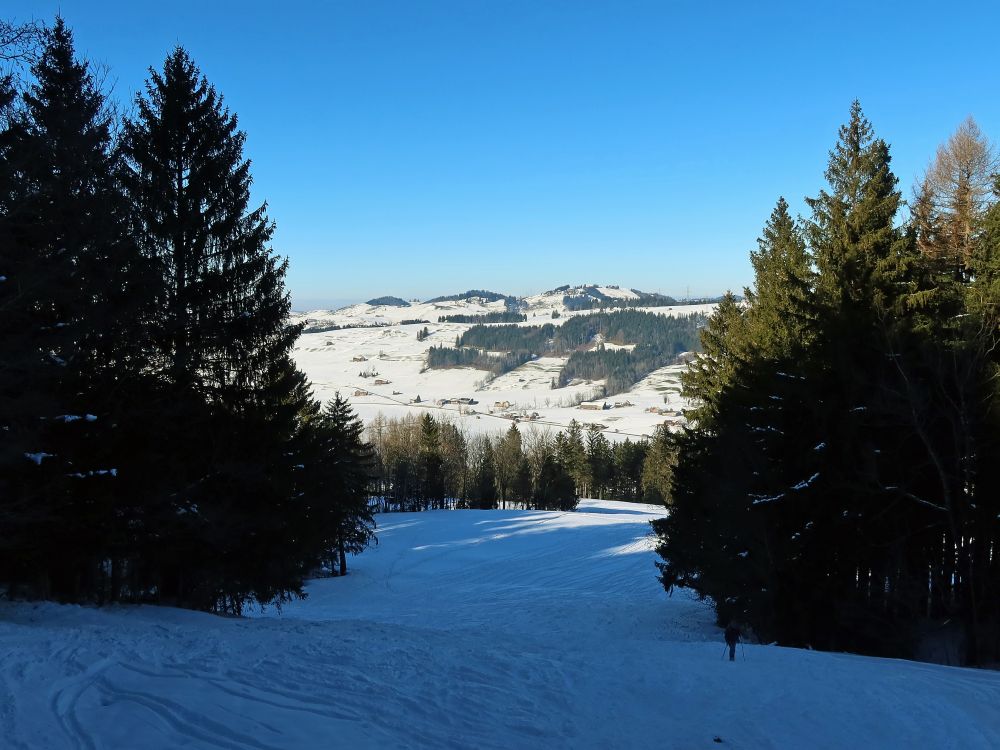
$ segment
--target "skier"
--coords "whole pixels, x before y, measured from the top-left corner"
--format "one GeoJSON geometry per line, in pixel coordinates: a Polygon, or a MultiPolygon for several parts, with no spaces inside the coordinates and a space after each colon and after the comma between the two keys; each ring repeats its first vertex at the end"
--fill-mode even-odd
{"type": "Polygon", "coordinates": [[[741,636],[741,632],[739,627],[735,621],[731,621],[725,630],[725,641],[729,648],[729,660],[734,662],[735,658],[736,646],[741,636]]]}

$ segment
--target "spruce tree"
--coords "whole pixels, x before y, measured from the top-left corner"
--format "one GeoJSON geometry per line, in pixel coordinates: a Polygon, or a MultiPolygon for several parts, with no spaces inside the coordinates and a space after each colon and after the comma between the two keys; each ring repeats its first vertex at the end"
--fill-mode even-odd
{"type": "Polygon", "coordinates": [[[655,429],[643,464],[641,479],[643,502],[653,504],[669,506],[671,502],[671,486],[673,471],[677,459],[675,446],[669,430],[664,424],[655,429]]]}
{"type": "Polygon", "coordinates": [[[791,351],[807,349],[813,335],[810,317],[811,303],[811,291],[814,277],[805,241],[799,228],[789,211],[788,204],[782,196],[778,201],[758,240],[758,248],[749,255],[754,271],[754,287],[744,291],[747,314],[748,337],[754,342],[752,357],[760,358],[783,358],[791,351]]]}
{"type": "Polygon", "coordinates": [[[497,496],[500,501],[502,509],[506,509],[507,502],[515,498],[514,488],[516,483],[518,471],[521,465],[523,458],[522,439],[516,423],[512,423],[497,445],[494,458],[497,496]]]}
{"type": "Polygon", "coordinates": [[[996,612],[982,604],[990,599],[985,550],[995,533],[995,508],[978,489],[995,486],[994,470],[978,460],[996,449],[996,427],[979,405],[992,401],[980,353],[996,348],[973,332],[988,329],[973,315],[954,315],[956,293],[943,294],[941,277],[915,247],[914,231],[894,224],[900,202],[886,144],[879,140],[856,103],[831,155],[827,176],[830,188],[809,201],[814,214],[806,226],[806,254],[782,203],[771,216],[753,260],[756,277],[744,312],[723,302],[705,333],[705,355],[685,379],[686,395],[697,402],[689,428],[679,437],[671,516],[656,523],[664,586],[687,585],[714,599],[721,623],[735,617],[752,625],[762,637],[783,642],[895,655],[912,654],[921,617],[959,614],[966,625],[966,660],[981,659],[982,627],[996,612]]]}
{"type": "Polygon", "coordinates": [[[481,509],[492,509],[496,507],[497,499],[495,460],[495,452],[492,441],[489,436],[482,436],[478,443],[477,456],[473,471],[471,498],[473,507],[481,509]]]}
{"type": "Polygon", "coordinates": [[[442,472],[443,461],[441,453],[440,437],[441,433],[439,424],[430,414],[424,414],[420,419],[418,468],[420,489],[419,497],[424,510],[443,507],[445,491],[444,478],[442,472]]]}
{"type": "Polygon", "coordinates": [[[375,523],[369,503],[370,492],[373,478],[374,454],[372,446],[364,440],[364,427],[347,400],[338,393],[326,405],[317,420],[312,420],[306,430],[311,432],[307,463],[301,466],[308,495],[309,512],[301,516],[301,538],[324,558],[335,562],[340,576],[347,574],[347,554],[360,554],[374,539],[375,523]]]}
{"type": "Polygon", "coordinates": [[[558,462],[573,480],[575,487],[576,496],[587,495],[592,481],[589,463],[583,437],[583,428],[577,420],[571,419],[565,434],[565,440],[557,443],[557,451],[556,458],[558,462]]]}
{"type": "Polygon", "coordinates": [[[606,490],[611,481],[613,456],[611,446],[607,438],[598,429],[592,428],[588,431],[586,445],[589,474],[591,481],[591,495],[595,497],[604,498],[606,490]]]}
{"type": "Polygon", "coordinates": [[[538,509],[550,510],[569,511],[575,510],[579,500],[578,494],[575,490],[573,478],[553,453],[545,456],[542,462],[533,497],[534,506],[538,509]]]}
{"type": "Polygon", "coordinates": [[[131,208],[132,233],[143,255],[154,265],[158,281],[153,287],[158,313],[149,320],[150,366],[166,384],[160,437],[171,462],[152,481],[159,504],[145,521],[157,553],[156,576],[159,595],[203,606],[239,611],[248,599],[267,601],[297,591],[302,572],[299,558],[291,554],[293,519],[304,510],[292,497],[300,423],[311,409],[308,387],[289,357],[300,327],[287,324],[290,301],[283,282],[287,264],[268,246],[275,227],[262,207],[250,208],[250,163],[243,155],[245,136],[217,93],[181,47],[167,56],[162,73],[151,69],[145,92],[137,97],[136,119],[126,123],[123,148],[126,164],[122,179],[131,208]],[[168,535],[154,531],[165,524],[168,535]]]}
{"type": "Polygon", "coordinates": [[[442,461],[442,475],[444,494],[445,498],[460,501],[467,500],[468,489],[467,485],[469,472],[468,447],[466,438],[456,425],[448,422],[440,424],[439,444],[442,461]]]}
{"type": "Polygon", "coordinates": [[[116,155],[112,138],[114,117],[86,62],[76,59],[71,32],[60,17],[45,34],[42,53],[33,66],[34,81],[23,94],[23,107],[7,114],[1,148],[3,188],[0,209],[0,267],[5,271],[0,293],[0,414],[4,414],[0,454],[0,492],[8,505],[7,517],[27,524],[4,535],[22,556],[45,558],[31,563],[41,593],[72,599],[101,597],[103,563],[123,513],[116,512],[114,497],[123,495],[117,476],[124,463],[117,418],[132,409],[127,397],[141,361],[134,314],[141,306],[142,270],[125,239],[122,201],[115,181],[116,155]]]}

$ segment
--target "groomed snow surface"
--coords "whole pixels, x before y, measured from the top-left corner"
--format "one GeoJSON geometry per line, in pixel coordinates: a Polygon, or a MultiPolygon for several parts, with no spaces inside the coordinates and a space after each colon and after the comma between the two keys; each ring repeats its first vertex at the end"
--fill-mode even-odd
{"type": "Polygon", "coordinates": [[[98,609],[12,602],[0,605],[0,745],[4,748],[227,748],[1000,748],[1000,673],[752,645],[742,648],[735,663],[723,660],[724,644],[709,609],[682,591],[668,598],[656,580],[649,521],[659,513],[656,507],[587,500],[576,513],[513,511],[444,511],[380,516],[379,546],[352,560],[350,576],[312,582],[307,600],[253,618],[229,619],[169,608],[130,607],[98,609]]]}

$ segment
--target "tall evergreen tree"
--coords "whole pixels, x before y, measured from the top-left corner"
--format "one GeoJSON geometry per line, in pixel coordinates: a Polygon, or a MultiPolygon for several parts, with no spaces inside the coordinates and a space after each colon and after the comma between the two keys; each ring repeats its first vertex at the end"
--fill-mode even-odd
{"type": "Polygon", "coordinates": [[[467,498],[469,473],[468,448],[466,438],[455,424],[448,422],[440,424],[440,437],[439,442],[442,461],[442,474],[444,489],[444,495],[446,499],[462,501],[467,498]]]}
{"type": "Polygon", "coordinates": [[[583,437],[583,429],[579,422],[572,418],[567,428],[564,441],[557,442],[557,448],[556,459],[574,481],[576,496],[587,496],[592,480],[589,463],[583,437]]]}
{"type": "Polygon", "coordinates": [[[374,539],[375,522],[369,502],[374,466],[374,452],[371,445],[364,440],[364,427],[347,400],[338,393],[326,405],[318,419],[310,420],[307,430],[313,432],[307,452],[309,463],[300,467],[309,496],[309,513],[300,515],[301,535],[323,557],[336,558],[336,568],[341,576],[347,574],[347,553],[360,554],[374,539]]]}
{"type": "Polygon", "coordinates": [[[495,452],[492,441],[489,436],[484,435],[477,442],[473,472],[471,499],[473,507],[484,509],[491,509],[496,507],[497,501],[495,460],[495,452]]]}
{"type": "Polygon", "coordinates": [[[516,424],[512,423],[510,427],[498,443],[494,454],[497,495],[502,509],[506,509],[507,502],[514,499],[525,499],[523,498],[515,498],[514,490],[518,472],[523,459],[522,438],[516,424]]]}
{"type": "Polygon", "coordinates": [[[33,66],[34,82],[23,94],[23,107],[8,115],[0,147],[4,187],[0,201],[0,267],[5,270],[0,289],[0,410],[3,415],[0,490],[8,511],[28,524],[6,535],[21,555],[40,555],[46,563],[33,562],[41,592],[73,599],[96,596],[108,539],[120,514],[114,512],[118,468],[123,457],[116,448],[116,416],[128,410],[124,402],[128,379],[137,372],[139,337],[133,325],[142,276],[124,239],[122,201],[115,182],[116,156],[112,141],[113,115],[86,62],[76,59],[72,33],[60,17],[45,34],[43,52],[33,66]]]}
{"type": "Polygon", "coordinates": [[[983,658],[985,628],[1000,625],[992,600],[989,547],[996,535],[996,509],[988,489],[997,486],[993,462],[980,459],[996,452],[996,423],[991,406],[993,395],[986,352],[996,351],[986,304],[976,309],[973,299],[989,300],[993,283],[991,250],[984,245],[969,261],[977,280],[969,287],[969,314],[956,315],[962,295],[946,287],[929,258],[917,250],[913,232],[894,225],[900,201],[885,142],[876,138],[856,102],[829,161],[829,190],[809,201],[814,214],[806,226],[807,254],[782,203],[772,215],[753,258],[756,277],[744,312],[723,301],[704,334],[705,354],[684,381],[687,396],[696,400],[692,424],[680,437],[671,516],[656,523],[664,586],[687,585],[714,599],[721,622],[737,617],[778,642],[897,655],[913,654],[923,618],[960,617],[965,626],[965,659],[972,664],[983,658]]]}
{"type": "Polygon", "coordinates": [[[268,247],[274,228],[263,207],[250,209],[250,162],[243,157],[244,135],[216,92],[182,48],[167,56],[162,73],[151,70],[145,93],[138,96],[136,118],[126,123],[123,148],[126,165],[122,179],[131,208],[132,232],[144,257],[154,265],[159,280],[153,287],[158,313],[150,319],[150,366],[165,382],[161,435],[165,453],[174,460],[152,482],[159,502],[146,519],[151,545],[159,547],[155,588],[161,597],[238,611],[250,597],[265,601],[296,591],[303,572],[295,564],[279,564],[294,543],[285,520],[303,511],[291,495],[297,458],[294,448],[303,414],[311,408],[307,385],[289,357],[300,327],[287,324],[290,301],[283,282],[287,264],[268,247]],[[180,514],[188,520],[167,537],[152,531],[180,514]]]}
{"type": "Polygon", "coordinates": [[[643,464],[641,479],[643,501],[652,504],[670,505],[671,500],[671,487],[673,471],[677,458],[675,445],[668,428],[662,425],[656,428],[643,464]]]}
{"type": "Polygon", "coordinates": [[[613,458],[611,446],[608,440],[599,430],[592,428],[587,433],[586,448],[589,473],[591,481],[591,496],[603,498],[612,478],[613,458]]]}
{"type": "Polygon", "coordinates": [[[443,507],[445,492],[444,477],[442,471],[443,462],[440,441],[441,433],[440,426],[430,414],[424,414],[420,419],[419,449],[418,468],[420,480],[420,499],[424,509],[437,508],[443,507]]]}
{"type": "Polygon", "coordinates": [[[572,478],[567,470],[558,460],[556,454],[551,454],[544,457],[536,484],[533,499],[534,506],[538,509],[566,511],[575,510],[579,500],[572,478]]]}

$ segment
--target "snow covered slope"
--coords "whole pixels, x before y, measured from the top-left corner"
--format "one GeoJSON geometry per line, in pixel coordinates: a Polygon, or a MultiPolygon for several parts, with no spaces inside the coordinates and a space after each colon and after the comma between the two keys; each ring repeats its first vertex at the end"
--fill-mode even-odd
{"type": "MultiPolygon", "coordinates": [[[[480,296],[472,295],[464,298],[422,302],[418,300],[409,300],[407,305],[358,303],[334,310],[316,310],[292,313],[292,321],[306,323],[306,330],[327,327],[398,325],[403,321],[420,320],[436,323],[440,317],[450,315],[480,315],[505,311],[507,307],[504,299],[492,300],[480,296]]],[[[612,310],[614,302],[636,302],[641,296],[636,291],[615,286],[580,285],[568,286],[517,299],[519,310],[528,317],[527,325],[536,325],[549,322],[558,324],[568,316],[593,313],[598,310],[569,310],[564,302],[565,297],[596,301],[605,298],[612,310]],[[558,313],[560,317],[552,320],[552,312],[558,313]]],[[[679,315],[695,313],[710,313],[715,307],[714,302],[704,304],[644,307],[640,309],[667,315],[679,315]]]]}
{"type": "MultiPolygon", "coordinates": [[[[651,408],[675,411],[686,407],[675,385],[681,368],[673,365],[654,372],[628,392],[608,399],[609,404],[620,403],[621,408],[593,411],[577,409],[577,404],[599,393],[604,381],[587,381],[556,389],[551,388],[567,358],[543,357],[490,381],[485,371],[468,368],[425,370],[426,352],[432,346],[451,346],[472,324],[436,322],[445,315],[478,315],[506,310],[506,301],[473,296],[463,299],[432,302],[409,301],[409,306],[357,304],[333,311],[322,310],[293,314],[293,321],[306,323],[307,331],[299,338],[293,356],[312,382],[316,396],[325,402],[337,392],[348,398],[358,414],[368,423],[379,414],[389,417],[428,413],[455,421],[470,432],[501,432],[509,428],[512,413],[523,418],[537,414],[534,424],[556,430],[564,429],[571,420],[602,426],[611,441],[650,435],[666,418],[651,408]],[[437,403],[462,398],[473,399],[479,403],[471,407],[437,403]],[[426,328],[429,336],[418,342],[417,334],[426,328]],[[429,321],[425,323],[402,323],[411,320],[429,321]]],[[[598,293],[610,298],[637,298],[635,291],[611,286],[566,287],[519,300],[527,321],[521,325],[560,324],[571,316],[592,314],[591,310],[567,311],[562,298],[598,293]]],[[[642,308],[668,317],[713,312],[715,304],[642,308]]]]}
{"type": "Polygon", "coordinates": [[[334,310],[318,310],[292,314],[292,322],[305,322],[307,329],[334,325],[341,326],[397,325],[406,320],[422,320],[437,324],[439,317],[458,314],[471,315],[480,315],[492,312],[503,312],[506,308],[503,299],[491,302],[481,298],[474,297],[469,299],[434,302],[411,301],[409,306],[357,304],[334,310]]]}
{"type": "Polygon", "coordinates": [[[1000,677],[998,673],[749,645],[734,664],[722,659],[724,647],[709,610],[681,591],[668,598],[656,580],[647,521],[658,514],[654,507],[589,501],[577,512],[463,511],[381,516],[378,547],[353,560],[351,576],[312,583],[309,599],[256,619],[225,619],[184,611],[146,607],[97,609],[8,603],[0,606],[0,745],[5,748],[140,748],[148,750],[175,748],[576,748],[995,748],[1000,746],[1000,677]]]}

